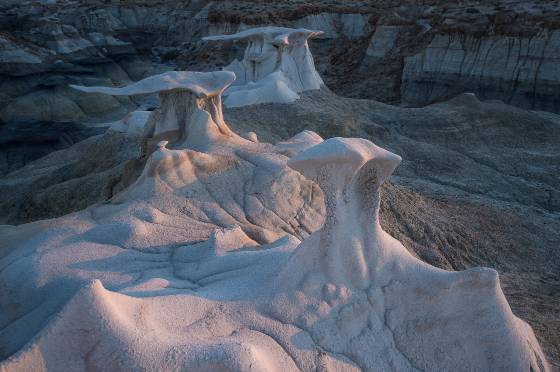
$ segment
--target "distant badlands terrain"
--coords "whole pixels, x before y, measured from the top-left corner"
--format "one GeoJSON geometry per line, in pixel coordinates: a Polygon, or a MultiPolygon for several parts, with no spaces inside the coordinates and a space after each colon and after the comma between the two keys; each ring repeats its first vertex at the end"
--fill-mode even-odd
{"type": "MultiPolygon", "coordinates": [[[[119,86],[165,69],[211,70],[228,64],[244,48],[229,44],[210,44],[201,40],[203,36],[232,33],[250,27],[264,25],[303,27],[325,31],[323,36],[311,45],[319,72],[330,89],[343,96],[358,98],[372,98],[383,102],[415,107],[448,99],[465,92],[472,92],[482,99],[495,99],[523,108],[559,112],[560,5],[555,1],[424,1],[421,5],[411,1],[301,2],[297,1],[25,1],[1,0],[0,6],[0,130],[3,146],[0,156],[0,173],[6,173],[56,148],[62,148],[94,133],[78,123],[117,120],[140,102],[101,96],[85,98],[67,88],[70,83],[89,85],[103,84],[119,86]],[[56,125],[39,131],[25,128],[41,128],[40,123],[67,123],[72,135],[61,134],[56,125]],[[28,149],[17,154],[13,151],[15,147],[28,149]],[[29,138],[24,145],[20,139],[21,135],[29,138]],[[14,126],[19,123],[29,123],[28,127],[14,126]]],[[[154,107],[153,103],[142,102],[144,107],[154,107]]]]}
{"type": "MultiPolygon", "coordinates": [[[[301,2],[297,1],[0,1],[0,231],[0,278],[10,285],[0,286],[0,305],[9,310],[0,316],[0,360],[16,353],[66,303],[60,319],[43,332],[28,355],[10,366],[23,366],[42,350],[70,347],[61,335],[72,333],[79,314],[89,308],[87,321],[93,331],[89,343],[77,347],[78,362],[99,369],[112,351],[95,343],[99,334],[110,337],[100,344],[112,345],[120,339],[145,356],[151,348],[135,341],[135,329],[174,329],[172,319],[152,318],[163,310],[154,300],[145,308],[135,296],[167,293],[162,287],[186,289],[192,275],[214,274],[229,249],[259,245],[280,255],[264,257],[257,275],[269,278],[269,268],[281,265],[299,241],[320,228],[325,213],[322,192],[286,165],[287,160],[319,140],[305,131],[314,131],[323,138],[340,137],[365,138],[402,157],[402,163],[381,189],[380,226],[403,244],[415,258],[451,272],[483,266],[498,270],[502,289],[514,314],[532,327],[552,370],[560,368],[560,179],[560,115],[560,5],[555,1],[425,1],[422,5],[404,1],[301,2]],[[142,131],[145,120],[161,103],[156,95],[113,95],[79,92],[68,85],[120,87],[169,70],[214,71],[244,57],[245,43],[203,40],[206,36],[230,34],[266,24],[324,31],[308,43],[324,85],[318,90],[298,92],[299,99],[288,104],[270,103],[223,109],[223,120],[238,136],[222,158],[199,136],[195,149],[212,157],[189,155],[195,171],[164,165],[151,172],[142,131]],[[190,274],[193,259],[179,243],[213,251],[199,274],[190,274]],[[74,255],[81,246],[107,256],[103,258],[74,255]],[[154,177],[165,179],[172,187],[147,186],[154,177]],[[21,271],[33,273],[23,285],[18,277],[21,271]],[[103,283],[89,281],[98,270],[103,283]],[[242,230],[223,230],[234,221],[242,230]],[[276,246],[273,242],[282,235],[290,236],[276,246]],[[102,329],[94,319],[109,319],[102,329]],[[112,303],[125,310],[113,314],[112,303]],[[222,176],[215,176],[214,169],[226,170],[222,176]],[[133,122],[143,124],[133,133],[133,122]],[[48,289],[58,293],[50,299],[48,289]]],[[[263,362],[260,349],[247,351],[242,362],[274,363],[301,368],[322,365],[322,356],[334,370],[338,359],[360,366],[376,365],[345,350],[336,357],[324,324],[314,329],[309,318],[272,320],[274,311],[264,311],[269,320],[231,318],[231,313],[248,309],[212,305],[213,285],[196,304],[189,331],[209,339],[230,332],[225,353],[239,353],[237,342],[268,345],[269,339],[241,329],[248,323],[273,336],[273,328],[293,342],[285,322],[309,330],[317,350],[298,354],[273,347],[271,355],[294,357],[263,362]],[[196,328],[208,321],[223,329],[205,333],[196,328]]],[[[188,349],[194,355],[202,350],[219,359],[223,350],[210,343],[188,349]]],[[[341,289],[325,289],[334,308],[341,289]]],[[[176,349],[166,359],[180,363],[184,355],[176,349]]],[[[420,359],[396,359],[403,366],[412,366],[420,359]]],[[[320,313],[320,305],[306,300],[306,305],[320,313]]],[[[226,266],[239,261],[234,254],[226,266]]],[[[170,336],[162,343],[180,340],[170,336]]],[[[357,304],[349,313],[362,311],[357,304]]]]}

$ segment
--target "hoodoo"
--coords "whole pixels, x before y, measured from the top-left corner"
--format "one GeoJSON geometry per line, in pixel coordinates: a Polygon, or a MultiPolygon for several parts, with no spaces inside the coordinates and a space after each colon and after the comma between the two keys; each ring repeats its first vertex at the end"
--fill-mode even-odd
{"type": "Polygon", "coordinates": [[[155,143],[142,172],[132,184],[106,202],[60,218],[16,226],[1,226],[0,289],[0,371],[41,370],[127,370],[342,371],[549,371],[549,366],[530,326],[514,316],[501,289],[496,270],[476,268],[460,272],[443,271],[419,260],[379,226],[380,189],[402,158],[364,139],[334,138],[325,141],[310,130],[275,145],[243,138],[231,132],[222,118],[220,94],[235,79],[232,72],[202,73],[176,72],[152,77],[123,88],[81,87],[77,89],[113,94],[161,93],[163,105],[151,114],[146,133],[155,143]]]}
{"type": "Polygon", "coordinates": [[[196,371],[261,372],[560,372],[560,24],[560,0],[320,1],[223,0],[0,0],[0,372],[196,371]]]}
{"type": "Polygon", "coordinates": [[[160,105],[149,117],[145,125],[143,136],[150,139],[150,147],[162,140],[171,142],[192,140],[191,135],[201,123],[210,123],[210,129],[227,136],[232,133],[223,119],[221,100],[221,94],[235,79],[235,74],[229,71],[207,72],[173,71],[149,77],[127,86],[118,88],[108,87],[90,87],[71,85],[72,88],[89,93],[102,93],[117,96],[126,96],[155,93],[159,93],[160,105]]]}
{"type": "Polygon", "coordinates": [[[287,164],[318,183],[325,193],[326,219],[322,228],[307,239],[297,248],[277,278],[277,297],[267,307],[274,317],[302,328],[325,350],[334,351],[346,357],[362,370],[395,370],[402,371],[425,370],[513,371],[546,370],[548,366],[531,327],[513,314],[500,287],[497,271],[486,268],[476,268],[460,272],[450,272],[433,267],[412,256],[403,245],[384,231],[379,224],[380,187],[401,161],[400,157],[363,139],[332,138],[291,157],[287,164]]]}
{"type": "Polygon", "coordinates": [[[304,29],[296,29],[280,27],[258,27],[239,32],[231,35],[221,35],[205,37],[205,41],[230,41],[247,43],[243,59],[234,61],[223,69],[227,71],[233,71],[237,77],[237,81],[228,89],[224,92],[225,100],[224,104],[228,107],[238,107],[252,104],[265,103],[290,103],[299,98],[298,92],[320,89],[324,84],[315,68],[313,58],[308,45],[308,40],[320,36],[323,32],[304,29]]]}
{"type": "MultiPolygon", "coordinates": [[[[378,218],[379,188],[402,160],[399,156],[381,148],[364,139],[355,139],[333,138],[312,147],[290,159],[288,165],[319,184],[324,193],[327,207],[324,227],[315,235],[319,237],[316,255],[309,264],[319,263],[311,272],[325,274],[325,279],[340,284],[366,290],[371,284],[373,271],[386,254],[377,250],[378,237],[380,228],[378,218]]],[[[306,258],[297,256],[294,261],[305,262],[306,258]]],[[[308,249],[302,249],[300,253],[305,254],[308,249]]],[[[407,256],[406,250],[402,247],[407,256]]]]}

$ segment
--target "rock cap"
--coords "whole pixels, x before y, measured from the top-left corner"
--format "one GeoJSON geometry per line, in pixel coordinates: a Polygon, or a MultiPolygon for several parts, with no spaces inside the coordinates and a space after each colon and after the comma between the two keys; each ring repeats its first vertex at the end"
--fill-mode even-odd
{"type": "Polygon", "coordinates": [[[187,90],[192,92],[198,97],[211,97],[219,95],[236,80],[235,73],[228,71],[202,72],[181,71],[171,71],[149,77],[124,87],[111,87],[93,86],[89,87],[74,85],[69,86],[73,88],[86,93],[101,93],[116,96],[126,96],[155,93],[176,90],[187,90]]]}
{"type": "Polygon", "coordinates": [[[272,26],[267,26],[263,27],[257,27],[238,32],[234,34],[224,35],[218,35],[203,37],[203,41],[241,41],[250,39],[261,36],[265,37],[269,37],[279,44],[287,44],[289,36],[297,35],[304,36],[307,38],[314,38],[323,34],[323,31],[304,29],[306,28],[292,28],[272,26]]]}
{"type": "Polygon", "coordinates": [[[322,142],[300,153],[293,157],[288,161],[288,165],[310,179],[316,179],[318,174],[326,165],[338,165],[337,172],[351,178],[362,166],[371,161],[375,162],[380,184],[390,176],[402,160],[400,156],[393,153],[378,146],[367,140],[359,138],[347,138],[335,137],[322,142]]]}

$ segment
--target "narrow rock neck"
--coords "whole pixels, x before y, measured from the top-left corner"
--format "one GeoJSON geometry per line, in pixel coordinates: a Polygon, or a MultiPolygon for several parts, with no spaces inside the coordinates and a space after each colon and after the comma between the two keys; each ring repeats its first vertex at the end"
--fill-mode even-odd
{"type": "Polygon", "coordinates": [[[223,117],[222,104],[222,100],[221,95],[217,95],[209,98],[206,105],[207,109],[211,116],[213,121],[217,125],[220,132],[225,135],[231,135],[232,133],[231,129],[227,125],[223,117]]]}
{"type": "Polygon", "coordinates": [[[188,139],[193,129],[194,114],[201,110],[206,111],[210,116],[214,125],[219,133],[228,136],[232,135],[232,132],[225,122],[223,117],[221,96],[217,95],[210,97],[198,97],[192,92],[185,90],[180,90],[160,93],[160,107],[155,110],[149,117],[143,137],[150,139],[151,144],[149,152],[153,151],[155,144],[162,140],[168,141],[171,145],[183,142],[188,139]]]}
{"type": "Polygon", "coordinates": [[[323,227],[318,233],[320,237],[320,255],[321,269],[330,281],[362,289],[369,287],[372,277],[371,272],[374,267],[378,266],[380,259],[380,233],[379,216],[380,194],[377,180],[359,176],[344,185],[336,176],[317,180],[324,192],[327,212],[323,227]]]}

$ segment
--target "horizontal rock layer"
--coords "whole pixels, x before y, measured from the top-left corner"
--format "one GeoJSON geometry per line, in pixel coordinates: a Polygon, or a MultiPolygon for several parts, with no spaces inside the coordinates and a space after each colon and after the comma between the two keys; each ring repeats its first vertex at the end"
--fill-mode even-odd
{"type": "Polygon", "coordinates": [[[560,107],[560,30],[533,37],[494,36],[480,37],[457,35],[437,35],[425,50],[413,56],[406,58],[403,72],[401,90],[403,103],[411,105],[422,105],[447,98],[465,91],[473,92],[483,99],[498,99],[517,106],[548,111],[558,111],[560,107]]]}

